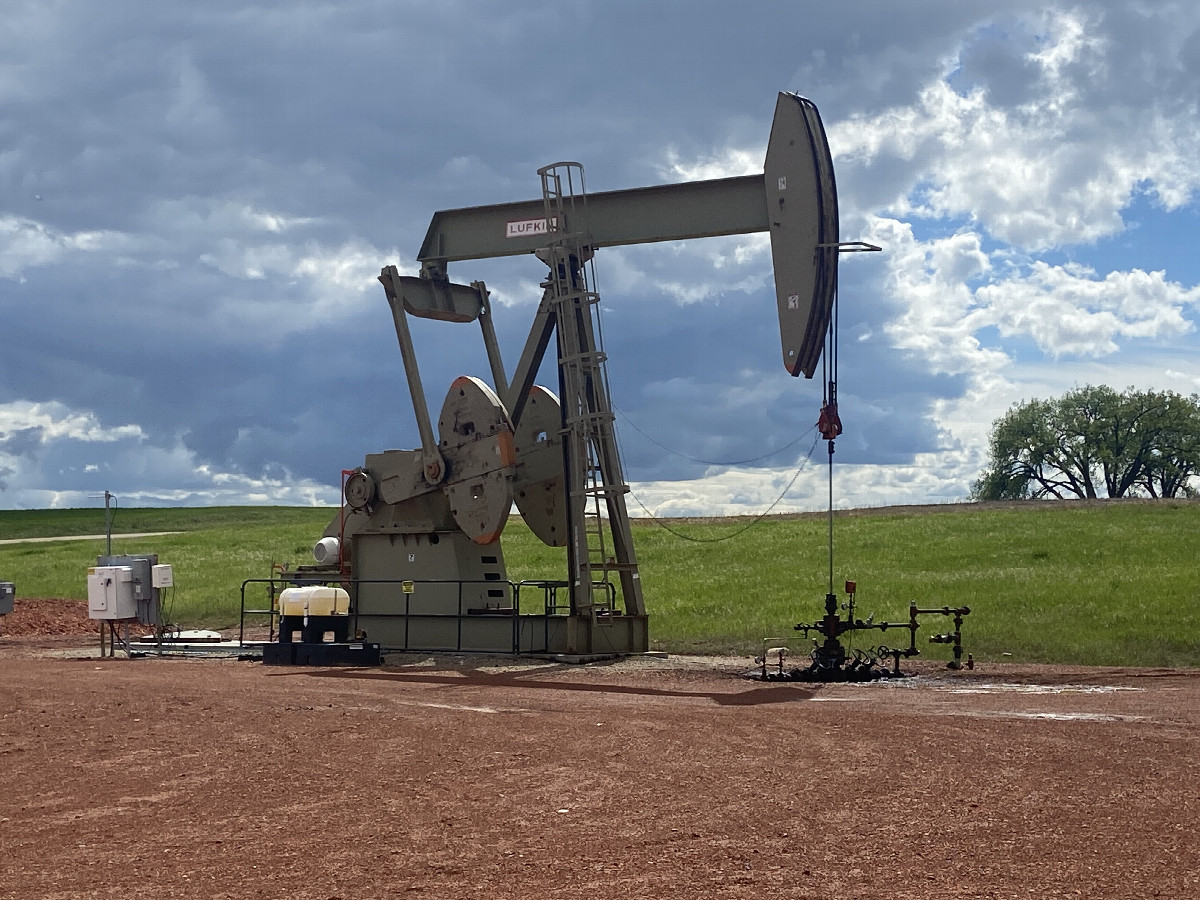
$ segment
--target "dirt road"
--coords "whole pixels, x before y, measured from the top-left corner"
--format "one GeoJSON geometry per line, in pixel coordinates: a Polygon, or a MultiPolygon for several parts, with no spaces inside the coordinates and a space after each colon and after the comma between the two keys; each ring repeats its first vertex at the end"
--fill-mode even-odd
{"type": "Polygon", "coordinates": [[[69,658],[92,646],[90,637],[0,637],[0,897],[9,898],[471,898],[825,898],[1200,897],[1200,672],[991,667],[860,686],[765,685],[740,678],[749,660],[666,659],[580,667],[487,660],[392,657],[378,669],[288,669],[232,660],[69,658]]]}

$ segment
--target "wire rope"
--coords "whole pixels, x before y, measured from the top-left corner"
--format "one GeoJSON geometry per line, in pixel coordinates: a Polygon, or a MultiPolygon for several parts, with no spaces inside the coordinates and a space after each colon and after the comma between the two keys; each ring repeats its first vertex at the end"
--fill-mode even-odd
{"type": "Polygon", "coordinates": [[[791,489],[811,460],[812,453],[820,439],[818,435],[783,491],[766,509],[740,528],[729,534],[713,538],[702,538],[686,534],[666,524],[664,520],[654,514],[631,489],[630,494],[638,505],[656,525],[676,537],[696,543],[718,543],[736,538],[757,525],[771,513],[791,489]]]}
{"type": "MultiPolygon", "coordinates": [[[[818,435],[783,490],[767,508],[739,529],[729,534],[715,538],[700,538],[685,534],[669,526],[649,509],[627,484],[626,488],[630,496],[655,524],[678,538],[696,543],[717,543],[736,538],[764,520],[786,496],[809,463],[819,439],[818,435]]],[[[612,401],[610,388],[605,372],[604,389],[608,397],[609,407],[614,413],[621,412],[623,420],[645,437],[665,451],[690,461],[708,465],[727,466],[743,465],[763,460],[793,447],[814,431],[815,426],[785,445],[758,457],[734,462],[714,462],[692,457],[670,448],[659,442],[637,426],[612,401]]],[[[598,299],[600,295],[593,257],[584,263],[585,279],[591,283],[587,286],[598,299]]],[[[599,347],[604,347],[604,333],[601,303],[596,302],[595,317],[599,347]]],[[[617,459],[622,459],[624,455],[618,430],[614,426],[613,433],[617,459]]],[[[581,192],[586,209],[587,192],[582,180],[581,172],[581,192]]]]}
{"type": "Polygon", "coordinates": [[[746,459],[730,461],[715,461],[691,456],[666,445],[647,433],[633,422],[625,411],[613,404],[614,412],[620,413],[622,420],[649,441],[668,453],[689,461],[712,466],[735,466],[751,464],[774,456],[797,445],[815,430],[815,426],[807,430],[787,444],[756,457],[746,459]]]}

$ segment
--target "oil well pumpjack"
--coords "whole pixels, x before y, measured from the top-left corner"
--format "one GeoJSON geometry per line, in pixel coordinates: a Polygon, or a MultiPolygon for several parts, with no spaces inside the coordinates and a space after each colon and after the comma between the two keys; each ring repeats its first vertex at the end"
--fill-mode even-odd
{"type": "Polygon", "coordinates": [[[597,655],[636,653],[648,650],[647,615],[632,537],[596,309],[592,257],[602,247],[769,231],[784,365],[789,374],[811,378],[818,367],[835,303],[839,250],[838,210],[833,168],[824,130],[816,105],[794,93],[779,94],[762,174],[587,194],[579,163],[559,162],[540,169],[542,196],[537,200],[436,212],[419,253],[420,275],[407,277],[390,265],[379,275],[393,316],[422,447],[369,454],[361,466],[343,472],[343,504],[314,551],[316,562],[285,575],[294,584],[339,584],[348,592],[353,632],[387,649],[597,655]],[[547,267],[538,311],[511,379],[502,364],[486,285],[450,282],[447,267],[451,262],[532,253],[547,267]],[[479,322],[494,386],[467,375],[454,380],[441,408],[435,431],[422,387],[409,316],[455,323],[479,322]],[[562,581],[509,582],[499,538],[514,504],[533,534],[549,546],[566,547],[567,573],[562,581]],[[557,392],[533,383],[553,340],[557,356],[557,392]]]}

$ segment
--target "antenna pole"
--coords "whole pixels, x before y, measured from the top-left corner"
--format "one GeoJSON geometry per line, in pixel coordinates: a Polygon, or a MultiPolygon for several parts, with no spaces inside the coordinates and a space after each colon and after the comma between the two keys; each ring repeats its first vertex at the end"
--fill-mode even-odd
{"type": "Polygon", "coordinates": [[[106,555],[111,557],[112,553],[111,543],[112,539],[112,526],[111,503],[113,496],[107,489],[104,493],[106,516],[106,555]]]}

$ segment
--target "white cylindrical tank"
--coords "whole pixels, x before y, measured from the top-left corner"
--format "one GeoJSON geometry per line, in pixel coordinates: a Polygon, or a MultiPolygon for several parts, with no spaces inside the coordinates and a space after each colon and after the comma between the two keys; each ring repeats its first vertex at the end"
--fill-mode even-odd
{"type": "Polygon", "coordinates": [[[313,556],[317,563],[321,565],[332,565],[338,563],[340,554],[340,540],[336,537],[324,537],[313,547],[313,556]]]}
{"type": "Polygon", "coordinates": [[[349,611],[349,597],[347,592],[341,588],[314,585],[284,589],[279,596],[279,611],[282,616],[316,616],[347,615],[349,611]]]}

